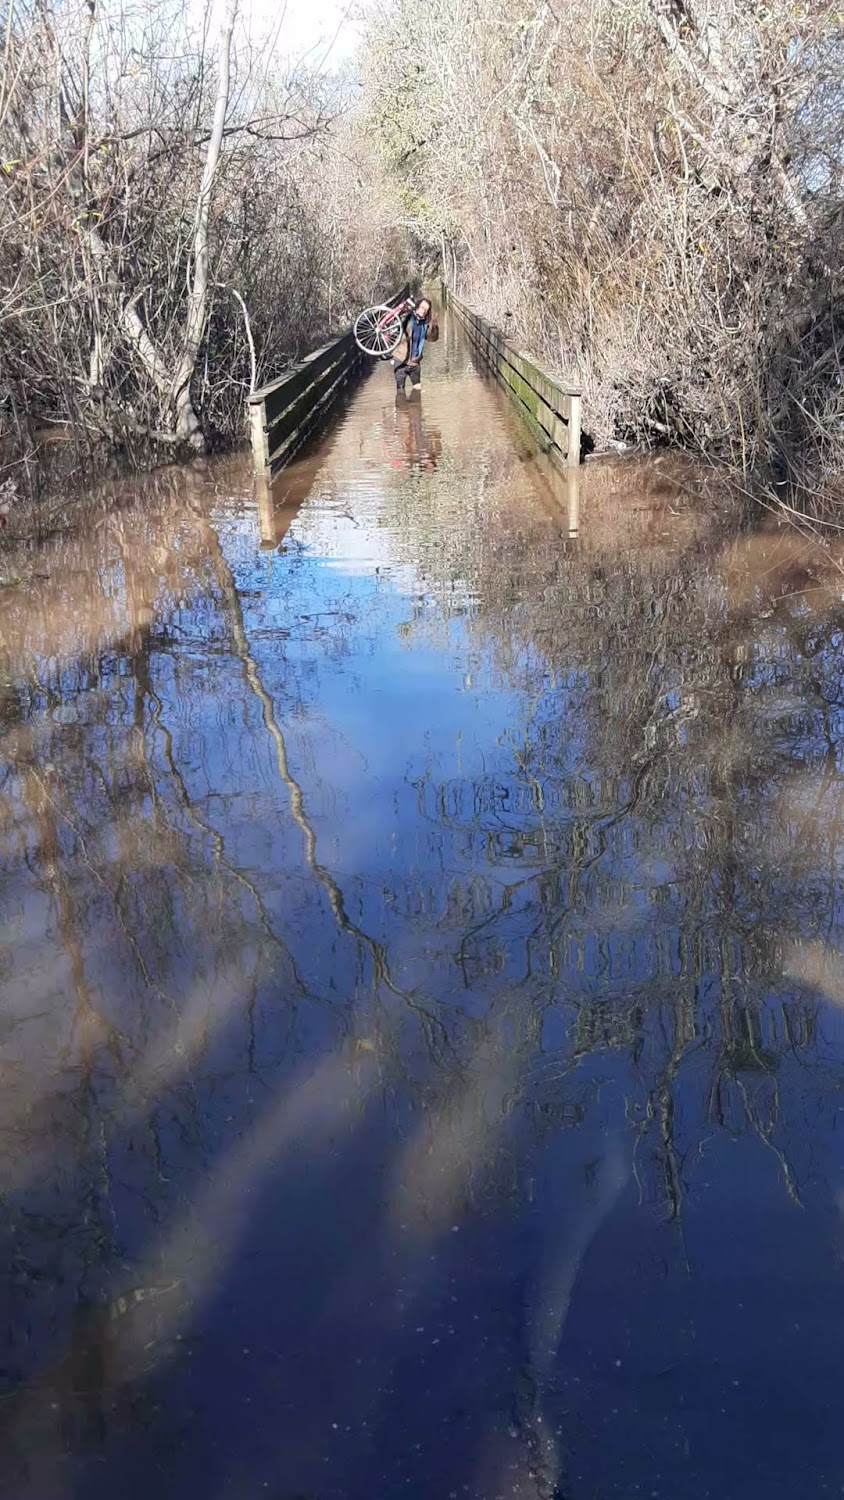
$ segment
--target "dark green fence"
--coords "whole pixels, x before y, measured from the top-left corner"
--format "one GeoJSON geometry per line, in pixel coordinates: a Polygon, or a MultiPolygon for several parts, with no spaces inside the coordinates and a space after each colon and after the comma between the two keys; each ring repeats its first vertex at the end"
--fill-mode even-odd
{"type": "MultiPolygon", "coordinates": [[[[349,330],[285,371],[276,379],[252,393],[248,398],[252,447],[256,474],[270,480],[288,462],[307,439],[318,431],[341,390],[352,380],[359,377],[373,362],[359,350],[349,330]]],[[[407,296],[407,287],[387,300],[391,305],[407,296]]]]}

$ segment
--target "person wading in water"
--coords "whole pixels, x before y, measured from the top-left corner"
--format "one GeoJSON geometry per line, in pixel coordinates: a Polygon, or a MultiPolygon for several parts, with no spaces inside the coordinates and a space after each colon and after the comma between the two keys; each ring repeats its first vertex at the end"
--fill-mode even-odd
{"type": "Polygon", "coordinates": [[[404,336],[396,351],[392,361],[398,396],[404,392],[406,380],[411,379],[411,389],[407,397],[412,396],[414,390],[421,390],[421,363],[425,341],[429,337],[433,343],[438,338],[439,330],[430,300],[423,297],[408,316],[404,326],[404,336]]]}

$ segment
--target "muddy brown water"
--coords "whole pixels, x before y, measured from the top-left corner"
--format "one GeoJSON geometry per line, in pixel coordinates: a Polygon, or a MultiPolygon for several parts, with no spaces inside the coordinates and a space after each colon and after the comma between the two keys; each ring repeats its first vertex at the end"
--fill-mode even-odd
{"type": "Polygon", "coordinates": [[[3,1308],[0,1401],[1,1492],[22,1499],[370,1500],[374,1497],[757,1497],[839,1494],[844,1483],[839,1391],[844,1319],[843,964],[841,886],[844,579],[837,560],[785,530],[747,524],[695,471],[669,462],[600,465],[567,482],[539,460],[503,398],[475,370],[452,328],[426,358],[422,403],[396,403],[384,368],[361,386],[320,446],[257,499],[244,456],[128,482],[79,532],[44,546],[29,586],[0,592],[0,1186],[3,1308]]]}

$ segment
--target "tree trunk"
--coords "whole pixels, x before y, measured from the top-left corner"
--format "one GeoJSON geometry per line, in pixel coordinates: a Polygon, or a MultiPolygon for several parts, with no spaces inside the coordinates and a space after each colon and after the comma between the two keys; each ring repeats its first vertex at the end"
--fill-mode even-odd
{"type": "Polygon", "coordinates": [[[213,189],[221,153],[230,89],[232,38],[240,0],[226,0],[221,40],[220,71],[211,133],[196,208],[193,247],[194,273],[188,301],[183,353],[174,378],[172,395],[176,435],[198,451],[204,449],[204,438],[191,398],[191,384],[205,327],[209,286],[208,228],[213,189]]]}

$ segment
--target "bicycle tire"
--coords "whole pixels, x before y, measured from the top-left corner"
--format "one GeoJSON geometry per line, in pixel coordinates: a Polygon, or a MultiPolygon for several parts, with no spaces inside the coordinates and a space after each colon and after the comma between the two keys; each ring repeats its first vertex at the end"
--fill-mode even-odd
{"type": "Polygon", "coordinates": [[[387,305],[380,305],[366,309],[358,315],[353,327],[354,338],[359,348],[372,358],[386,358],[397,348],[403,333],[401,319],[397,310],[387,305]]]}

